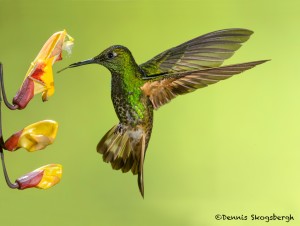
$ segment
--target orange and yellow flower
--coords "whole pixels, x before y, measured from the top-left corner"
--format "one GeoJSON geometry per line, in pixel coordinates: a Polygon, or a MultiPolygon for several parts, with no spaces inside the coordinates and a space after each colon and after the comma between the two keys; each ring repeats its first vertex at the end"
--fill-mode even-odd
{"type": "Polygon", "coordinates": [[[19,189],[21,190],[34,187],[36,188],[43,189],[47,189],[55,185],[60,182],[62,175],[62,165],[58,164],[50,164],[45,166],[44,166],[24,175],[16,180],[16,182],[19,186],[18,190],[19,189]]]}
{"type": "Polygon", "coordinates": [[[28,151],[31,152],[43,149],[54,142],[57,133],[58,127],[58,123],[52,120],[43,120],[30,125],[12,135],[11,137],[7,139],[4,145],[6,150],[13,151],[14,151],[20,148],[24,148],[28,151]]]}
{"type": "Polygon", "coordinates": [[[26,107],[29,102],[35,94],[42,93],[42,100],[47,101],[49,97],[54,94],[54,83],[52,69],[52,65],[57,61],[62,60],[62,50],[66,50],[69,54],[75,40],[64,31],[54,33],[47,41],[44,45],[35,59],[31,64],[26,74],[25,78],[21,87],[17,93],[13,100],[14,105],[18,106],[18,109],[22,109],[26,107]]]}

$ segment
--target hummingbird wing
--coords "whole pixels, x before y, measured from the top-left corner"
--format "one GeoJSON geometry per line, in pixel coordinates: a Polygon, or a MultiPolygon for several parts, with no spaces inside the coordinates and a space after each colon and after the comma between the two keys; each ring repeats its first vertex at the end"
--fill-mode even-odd
{"type": "Polygon", "coordinates": [[[201,70],[209,68],[221,66],[224,61],[232,56],[236,50],[240,48],[242,43],[246,42],[253,33],[252,31],[245,29],[235,28],[233,29],[228,29],[215,31],[193,39],[175,47],[167,50],[159,54],[150,60],[140,65],[145,74],[145,77],[166,73],[188,71],[201,70]]]}
{"type": "Polygon", "coordinates": [[[217,83],[218,81],[227,79],[234,75],[250,69],[254,67],[267,61],[267,60],[258,61],[245,63],[226,66],[214,68],[204,69],[206,70],[188,71],[184,72],[157,76],[146,78],[150,80],[144,84],[141,88],[146,96],[149,98],[153,105],[154,109],[157,109],[161,106],[169,102],[173,99],[178,95],[181,95],[195,91],[196,89],[205,87],[211,84],[217,83]]]}

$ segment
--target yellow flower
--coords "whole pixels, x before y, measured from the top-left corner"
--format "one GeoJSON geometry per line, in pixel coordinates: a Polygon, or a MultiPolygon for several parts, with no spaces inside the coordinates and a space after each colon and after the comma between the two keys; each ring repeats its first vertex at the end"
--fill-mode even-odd
{"type": "Polygon", "coordinates": [[[69,54],[75,40],[64,31],[54,33],[47,41],[44,45],[35,59],[31,64],[26,74],[25,78],[21,87],[17,93],[13,100],[13,104],[18,106],[18,109],[22,109],[26,107],[29,102],[35,94],[42,93],[42,100],[47,101],[49,97],[54,94],[54,83],[52,69],[52,65],[57,61],[62,60],[62,50],[66,50],[69,54]]]}
{"type": "Polygon", "coordinates": [[[9,138],[6,141],[4,145],[6,150],[13,151],[14,151],[20,148],[24,148],[28,151],[31,152],[43,149],[47,146],[53,143],[57,133],[58,127],[58,123],[52,120],[43,120],[30,125],[21,130],[14,134],[9,138]]]}
{"type": "Polygon", "coordinates": [[[55,185],[60,182],[62,175],[62,165],[58,164],[48,164],[50,165],[43,166],[31,172],[24,175],[16,180],[16,182],[19,186],[19,189],[22,190],[27,188],[31,188],[33,187],[41,189],[47,189],[55,185]]]}

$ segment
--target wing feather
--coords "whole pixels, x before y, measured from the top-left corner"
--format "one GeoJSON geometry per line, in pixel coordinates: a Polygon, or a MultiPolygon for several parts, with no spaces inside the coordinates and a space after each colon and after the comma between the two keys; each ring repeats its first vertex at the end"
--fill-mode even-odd
{"type": "Polygon", "coordinates": [[[234,75],[250,69],[254,67],[267,61],[266,59],[261,61],[257,61],[214,68],[207,69],[203,70],[192,71],[188,71],[181,73],[176,73],[169,75],[164,75],[155,77],[144,84],[141,88],[143,91],[149,98],[153,105],[154,109],[157,109],[161,106],[169,102],[173,99],[178,95],[186,94],[187,93],[192,92],[199,88],[202,88],[228,78],[234,75]]]}
{"type": "Polygon", "coordinates": [[[186,71],[190,71],[201,70],[209,68],[218,67],[222,65],[224,61],[232,56],[236,50],[240,48],[242,44],[249,39],[253,32],[246,29],[234,28],[236,29],[228,29],[212,32],[202,36],[195,38],[180,45],[165,51],[139,66],[144,70],[145,76],[151,76],[165,72],[170,73],[186,71]]]}

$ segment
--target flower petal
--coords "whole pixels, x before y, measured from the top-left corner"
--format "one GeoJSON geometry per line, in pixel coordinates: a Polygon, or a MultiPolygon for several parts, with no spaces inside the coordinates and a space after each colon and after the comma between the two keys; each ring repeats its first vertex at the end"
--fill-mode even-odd
{"type": "Polygon", "coordinates": [[[20,191],[21,190],[34,187],[36,188],[43,189],[47,189],[59,183],[62,175],[62,165],[58,164],[50,164],[39,168],[31,172],[24,175],[16,180],[16,184],[17,182],[19,186],[20,191]]]}
{"type": "Polygon", "coordinates": [[[39,184],[42,179],[44,171],[42,170],[37,170],[33,171],[24,175],[16,180],[19,186],[20,191],[21,190],[29,188],[36,187],[38,183],[39,184]]]}
{"type": "Polygon", "coordinates": [[[42,93],[42,100],[45,101],[54,94],[54,82],[53,78],[52,65],[57,61],[62,60],[62,50],[66,50],[69,54],[71,51],[71,47],[73,46],[74,40],[71,36],[69,36],[65,30],[58,32],[54,33],[47,41],[44,45],[35,59],[31,64],[27,72],[23,83],[13,100],[13,104],[18,106],[18,109],[22,109],[26,107],[29,102],[35,94],[42,93]]]}
{"type": "Polygon", "coordinates": [[[19,148],[18,145],[19,140],[21,135],[22,135],[23,130],[21,130],[17,132],[7,139],[4,145],[6,150],[13,151],[17,150],[19,148]]]}
{"type": "Polygon", "coordinates": [[[14,151],[20,148],[24,148],[28,151],[31,152],[44,149],[46,147],[54,142],[57,133],[58,127],[58,123],[52,120],[44,120],[30,125],[24,128],[23,130],[19,131],[6,140],[5,145],[6,150],[13,151],[14,151]]]}
{"type": "Polygon", "coordinates": [[[24,81],[21,88],[19,90],[13,100],[13,104],[18,106],[18,109],[24,109],[33,97],[34,95],[34,84],[33,80],[28,77],[24,80],[24,81]]]}
{"type": "Polygon", "coordinates": [[[45,167],[44,168],[44,173],[42,178],[38,185],[35,187],[42,189],[47,189],[51,187],[60,182],[60,181],[62,174],[62,165],[58,164],[52,164],[45,167]]]}

